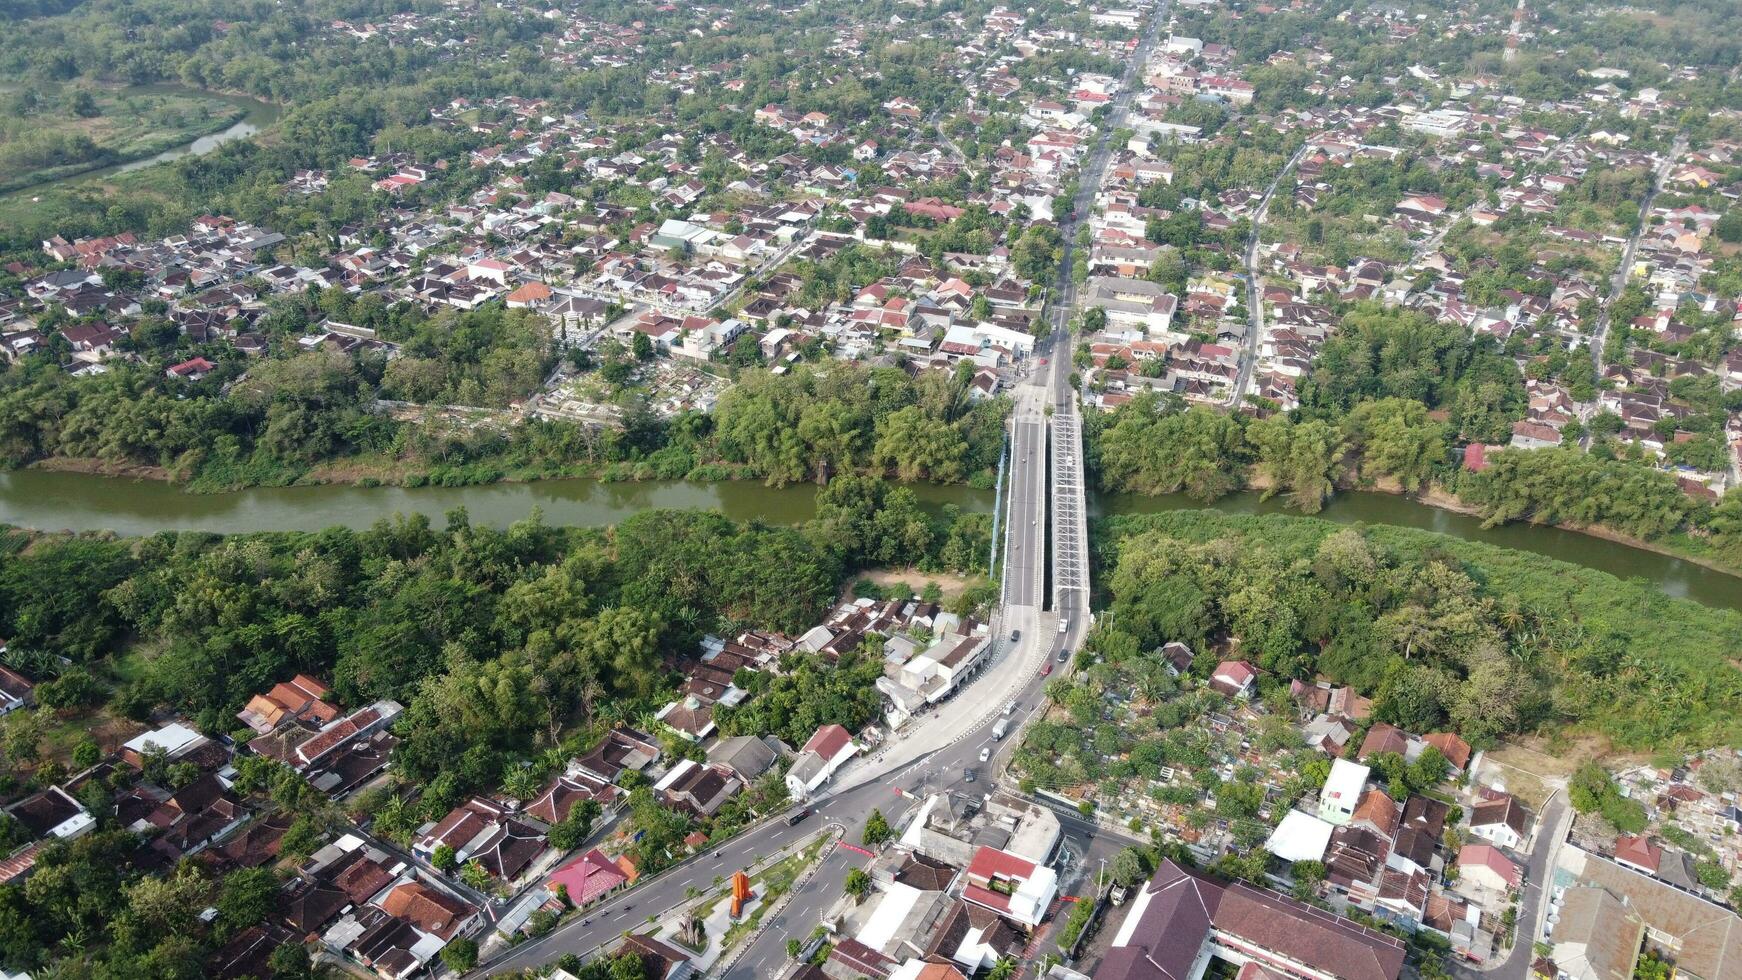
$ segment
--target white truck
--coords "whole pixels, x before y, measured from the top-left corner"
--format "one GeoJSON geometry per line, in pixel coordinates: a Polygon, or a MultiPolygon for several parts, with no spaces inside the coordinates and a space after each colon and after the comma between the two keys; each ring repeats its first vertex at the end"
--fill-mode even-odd
{"type": "Polygon", "coordinates": [[[1009,718],[999,718],[994,725],[991,732],[991,737],[995,740],[1000,740],[1004,737],[1008,730],[1009,718]]]}

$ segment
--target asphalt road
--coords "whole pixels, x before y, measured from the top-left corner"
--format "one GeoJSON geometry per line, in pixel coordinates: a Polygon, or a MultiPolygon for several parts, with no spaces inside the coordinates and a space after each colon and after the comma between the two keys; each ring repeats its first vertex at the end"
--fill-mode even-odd
{"type": "Polygon", "coordinates": [[[1452,973],[1467,980],[1524,977],[1534,956],[1534,941],[1540,930],[1545,895],[1556,853],[1568,829],[1563,822],[1567,809],[1566,794],[1557,792],[1548,802],[1538,820],[1536,837],[1525,861],[1526,881],[1522,891],[1516,923],[1516,938],[1507,959],[1478,966],[1454,963],[1452,973]]]}
{"type": "Polygon", "coordinates": [[[1612,308],[1624,292],[1629,281],[1640,237],[1649,225],[1651,209],[1664,184],[1670,170],[1687,148],[1686,136],[1678,136],[1669,152],[1661,162],[1654,174],[1652,187],[1640,204],[1639,219],[1625,246],[1620,264],[1612,279],[1610,292],[1603,303],[1591,343],[1591,353],[1596,374],[1600,379],[1604,369],[1605,347],[1611,323],[1612,308]]]}
{"type": "Polygon", "coordinates": [[[1238,407],[1245,396],[1254,374],[1258,350],[1264,323],[1263,305],[1257,261],[1261,226],[1270,204],[1280,184],[1294,169],[1307,152],[1311,143],[1303,143],[1289,159],[1268,186],[1254,214],[1245,256],[1245,274],[1249,320],[1245,349],[1241,358],[1236,383],[1230,395],[1229,406],[1238,407]]]}
{"type": "MultiPolygon", "coordinates": [[[[833,822],[847,828],[843,840],[857,845],[873,808],[894,825],[920,794],[942,791],[966,794],[990,792],[994,751],[1013,749],[1014,738],[1000,744],[991,738],[992,720],[1005,713],[1006,701],[975,697],[972,685],[943,710],[978,714],[970,733],[875,781],[845,788],[813,805],[816,812],[794,827],[779,817],[758,825],[714,851],[697,856],[632,889],[612,896],[539,940],[522,944],[479,970],[485,975],[544,966],[568,952],[588,957],[690,899],[689,888],[710,888],[716,876],[723,878],[833,822]]],[[[1089,211],[1108,157],[1108,137],[1130,103],[1136,71],[1147,59],[1165,19],[1166,4],[1158,8],[1127,70],[1126,81],[1082,180],[1073,211],[1061,229],[1067,234],[1059,274],[1060,315],[1053,332],[1034,353],[1047,361],[1018,393],[1019,411],[1012,424],[1012,455],[1006,549],[1004,628],[1022,629],[1021,644],[1010,644],[1006,635],[993,638],[1006,649],[987,670],[1033,670],[1009,705],[1012,732],[1033,712],[1052,671],[1043,665],[1063,665],[1056,652],[1078,649],[1084,630],[1083,616],[1071,615],[1066,634],[1050,628],[1056,620],[1041,615],[1045,584],[1048,481],[1043,405],[1069,405],[1070,339],[1063,328],[1076,294],[1070,275],[1076,225],[1089,211]]],[[[787,904],[766,921],[766,927],[725,974],[729,979],[774,976],[785,966],[785,941],[809,935],[836,894],[847,871],[869,860],[851,848],[837,847],[787,904]]],[[[1107,831],[1061,813],[1061,821],[1073,821],[1086,858],[1125,846],[1107,831]]]]}
{"type": "Polygon", "coordinates": [[[1049,490],[1045,455],[1047,437],[1041,399],[1030,393],[1019,393],[1012,429],[1008,517],[1004,544],[1003,601],[1004,606],[1041,607],[1046,576],[1046,506],[1049,490]]]}

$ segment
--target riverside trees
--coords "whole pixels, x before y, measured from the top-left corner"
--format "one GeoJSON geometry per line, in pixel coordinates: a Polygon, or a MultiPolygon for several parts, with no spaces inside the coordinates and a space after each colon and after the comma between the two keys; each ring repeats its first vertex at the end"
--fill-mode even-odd
{"type": "Polygon", "coordinates": [[[1401,528],[1341,529],[1320,521],[1281,517],[1235,517],[1203,511],[1113,519],[1103,550],[1112,560],[1110,629],[1124,637],[1096,640],[1096,649],[1151,650],[1176,639],[1201,648],[1214,636],[1239,636],[1244,654],[1278,682],[1323,675],[1374,697],[1375,718],[1423,732],[1448,724],[1477,744],[1511,733],[1565,725],[1599,733],[1624,746],[1695,747],[1724,743],[1735,736],[1742,699],[1742,674],[1724,659],[1742,643],[1742,616],[1668,599],[1651,588],[1524,554],[1401,528]]]}

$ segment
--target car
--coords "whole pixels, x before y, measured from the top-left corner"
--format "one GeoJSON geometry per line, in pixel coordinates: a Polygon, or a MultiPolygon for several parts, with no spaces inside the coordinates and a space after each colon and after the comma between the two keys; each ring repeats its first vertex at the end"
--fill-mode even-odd
{"type": "Polygon", "coordinates": [[[1049,676],[1053,669],[1053,664],[1048,661],[1043,667],[1040,673],[1043,676],[1049,676]]]}
{"type": "Polygon", "coordinates": [[[789,826],[797,824],[805,819],[814,813],[814,809],[807,807],[796,812],[787,818],[787,823],[789,826]]]}
{"type": "Polygon", "coordinates": [[[1021,630],[1012,629],[1009,639],[1011,643],[1019,642],[1021,635],[1021,630]]]}
{"type": "Polygon", "coordinates": [[[1039,365],[1043,366],[1047,365],[1050,359],[1043,357],[1039,359],[1039,365]]]}
{"type": "Polygon", "coordinates": [[[1070,652],[1069,648],[1061,648],[1057,655],[1058,662],[1064,662],[1068,660],[1070,656],[1070,652]]]}
{"type": "Polygon", "coordinates": [[[1006,705],[1002,711],[1003,715],[1008,716],[1014,713],[1020,705],[1018,703],[1013,701],[1006,705]]]}
{"type": "Polygon", "coordinates": [[[971,783],[975,781],[977,777],[977,770],[973,768],[965,768],[963,774],[963,781],[967,783],[971,783]]]}
{"type": "Polygon", "coordinates": [[[988,746],[982,748],[979,754],[979,760],[984,763],[989,760],[991,753],[991,748],[988,746]]]}

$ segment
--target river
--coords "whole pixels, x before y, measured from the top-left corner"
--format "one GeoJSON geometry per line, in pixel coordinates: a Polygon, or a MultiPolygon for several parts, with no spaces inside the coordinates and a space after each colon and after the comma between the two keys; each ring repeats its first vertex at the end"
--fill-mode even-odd
{"type": "Polygon", "coordinates": [[[49,190],[61,188],[82,182],[128,172],[191,155],[203,155],[228,142],[253,135],[276,121],[282,112],[281,106],[247,97],[199,90],[171,84],[131,85],[122,93],[143,95],[196,94],[204,98],[229,104],[247,112],[243,117],[222,130],[199,137],[184,144],[147,157],[85,171],[17,189],[8,193],[37,195],[49,190]]]}
{"type": "MultiPolygon", "coordinates": [[[[463,505],[474,522],[499,526],[527,517],[536,506],[550,524],[603,526],[650,508],[713,508],[733,519],[792,525],[813,516],[815,488],[807,483],[776,489],[745,482],[701,483],[671,482],[611,483],[577,479],[445,488],[362,487],[349,485],[256,489],[217,495],[189,495],[170,483],[38,470],[0,471],[0,523],[50,530],[110,530],[129,537],[167,530],[202,530],[225,533],[271,530],[314,530],[337,524],[360,529],[396,513],[423,514],[439,525],[446,511],[463,505]]],[[[1518,523],[1484,530],[1479,519],[1431,507],[1403,497],[1371,492],[1340,492],[1317,517],[1334,522],[1401,525],[1538,554],[1617,575],[1651,581],[1669,595],[1742,612],[1742,579],[1675,558],[1556,528],[1518,523]]],[[[1094,516],[1159,512],[1204,506],[1183,496],[1104,495],[1090,500],[1094,516]]],[[[960,486],[912,485],[923,505],[935,511],[950,503],[972,512],[990,512],[994,494],[960,486]]],[[[1226,513],[1288,513],[1279,498],[1263,502],[1255,492],[1226,497],[1209,506],[1226,513]]]]}

